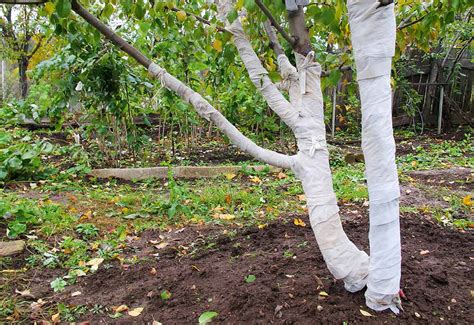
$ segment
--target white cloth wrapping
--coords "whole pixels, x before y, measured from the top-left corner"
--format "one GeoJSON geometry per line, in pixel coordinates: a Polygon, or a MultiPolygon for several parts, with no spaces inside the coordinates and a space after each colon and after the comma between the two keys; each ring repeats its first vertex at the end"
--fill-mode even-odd
{"type": "Polygon", "coordinates": [[[366,304],[371,308],[378,311],[390,308],[393,312],[398,313],[400,280],[401,274],[401,254],[399,216],[399,199],[400,195],[397,170],[395,162],[395,142],[393,136],[391,109],[392,105],[390,79],[391,61],[395,48],[395,18],[393,5],[379,7],[379,2],[375,0],[348,0],[349,21],[351,29],[353,47],[357,70],[357,79],[359,84],[362,109],[362,145],[365,161],[370,204],[369,212],[370,224],[369,234],[370,252],[369,274],[366,295],[366,304]]]}
{"type": "Polygon", "coordinates": [[[300,5],[304,5],[304,6],[309,4],[309,0],[285,0],[286,9],[290,11],[294,11],[298,10],[298,6],[300,5]]]}

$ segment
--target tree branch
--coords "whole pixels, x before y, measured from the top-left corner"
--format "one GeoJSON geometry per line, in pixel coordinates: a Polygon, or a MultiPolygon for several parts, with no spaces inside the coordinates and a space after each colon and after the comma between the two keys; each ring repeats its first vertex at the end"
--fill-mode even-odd
{"type": "Polygon", "coordinates": [[[296,42],[295,38],[291,36],[280,26],[267,7],[259,0],[254,0],[257,5],[267,17],[271,24],[282,36],[291,46],[294,46],[296,42]]]}
{"type": "Polygon", "coordinates": [[[110,41],[139,62],[141,65],[145,66],[154,77],[159,78],[163,86],[174,92],[184,100],[193,106],[199,115],[213,122],[222,132],[228,136],[230,140],[242,150],[250,154],[256,158],[264,162],[278,167],[287,168],[291,168],[293,163],[293,157],[262,148],[245,136],[234,126],[218,111],[199,94],[173,76],[153,62],[109,28],[79,4],[77,0],[72,0],[72,9],[94,27],[110,41]]]}
{"type": "Polygon", "coordinates": [[[279,41],[276,33],[275,32],[269,19],[267,19],[264,23],[264,28],[268,36],[270,42],[270,46],[276,54],[277,56],[285,53],[279,41]]]}
{"type": "MultiPolygon", "coordinates": [[[[190,12],[186,11],[173,7],[172,8],[168,8],[172,11],[176,12],[180,11],[184,11],[188,16],[193,16],[197,20],[207,25],[211,26],[212,24],[210,21],[202,17],[190,12]]],[[[221,32],[225,32],[230,33],[226,28],[220,26],[216,26],[216,29],[221,32]]]]}

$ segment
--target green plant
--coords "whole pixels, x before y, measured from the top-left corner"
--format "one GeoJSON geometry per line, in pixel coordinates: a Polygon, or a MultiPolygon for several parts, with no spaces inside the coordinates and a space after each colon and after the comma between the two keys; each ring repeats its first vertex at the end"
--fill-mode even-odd
{"type": "Polygon", "coordinates": [[[256,280],[256,276],[252,274],[248,274],[250,275],[245,276],[245,282],[247,283],[251,283],[255,281],[256,280]]]}
{"type": "Polygon", "coordinates": [[[54,292],[59,292],[64,290],[67,284],[67,282],[61,278],[57,278],[51,282],[50,285],[54,292]]]}
{"type": "Polygon", "coordinates": [[[81,235],[85,238],[92,238],[98,235],[99,234],[99,230],[94,224],[90,223],[85,223],[83,224],[78,224],[75,229],[76,229],[76,232],[81,235]]]}

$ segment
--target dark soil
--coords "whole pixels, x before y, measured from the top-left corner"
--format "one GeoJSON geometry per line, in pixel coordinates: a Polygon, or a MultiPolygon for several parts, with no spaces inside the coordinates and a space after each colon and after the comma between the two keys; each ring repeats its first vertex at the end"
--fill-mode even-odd
{"type": "MultiPolygon", "coordinates": [[[[444,321],[459,324],[474,323],[471,305],[474,274],[472,266],[474,243],[473,232],[461,232],[444,228],[420,215],[404,214],[401,221],[403,260],[402,286],[408,300],[404,301],[404,311],[398,318],[390,312],[376,313],[365,307],[363,292],[352,294],[345,291],[341,282],[333,279],[326,268],[309,226],[299,227],[292,223],[294,216],[269,224],[266,228],[192,227],[170,232],[144,232],[138,240],[130,242],[127,249],[128,258],[134,255],[142,262],[127,266],[115,262],[109,265],[103,264],[95,274],[80,279],[76,285],[67,287],[67,291],[53,297],[49,284],[56,274],[38,272],[33,278],[31,290],[36,297],[72,305],[86,305],[90,307],[99,304],[109,307],[125,304],[131,308],[145,307],[139,317],[124,316],[117,319],[110,318],[111,311],[104,314],[87,313],[79,318],[92,324],[149,324],[154,320],[167,324],[196,324],[201,313],[212,310],[218,312],[215,323],[230,324],[278,324],[355,323],[367,322],[378,323],[438,323],[444,321]],[[160,234],[168,247],[156,249],[149,241],[159,239],[160,234]],[[172,293],[171,299],[164,301],[159,296],[165,289],[172,293]],[[250,273],[257,278],[253,283],[246,283],[244,279],[250,273]],[[370,312],[374,317],[362,316],[360,309],[370,312]],[[71,292],[82,291],[81,296],[71,297],[71,292]],[[325,291],[329,296],[320,296],[320,291],[325,291]],[[151,274],[152,267],[156,269],[156,275],[151,274]],[[426,254],[419,253],[428,250],[426,254]]],[[[346,231],[356,244],[367,250],[368,242],[367,238],[368,224],[365,214],[356,205],[343,213],[352,215],[343,222],[346,231]]],[[[296,216],[307,221],[306,216],[296,216]]]]}

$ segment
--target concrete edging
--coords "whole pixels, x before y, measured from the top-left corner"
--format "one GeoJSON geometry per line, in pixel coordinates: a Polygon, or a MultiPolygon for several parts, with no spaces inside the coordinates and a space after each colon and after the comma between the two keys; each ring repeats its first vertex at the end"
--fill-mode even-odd
{"type": "MultiPolygon", "coordinates": [[[[151,178],[168,179],[168,167],[150,167],[148,168],[118,168],[96,169],[92,170],[89,174],[91,176],[101,178],[118,178],[126,180],[141,180],[151,178]]],[[[175,167],[172,167],[174,178],[209,178],[232,173],[236,173],[242,170],[243,166],[179,166],[175,167]]],[[[265,165],[259,165],[257,166],[247,166],[247,169],[252,169],[256,171],[262,171],[266,168],[269,168],[270,172],[277,172],[281,171],[281,168],[265,165]]]]}

